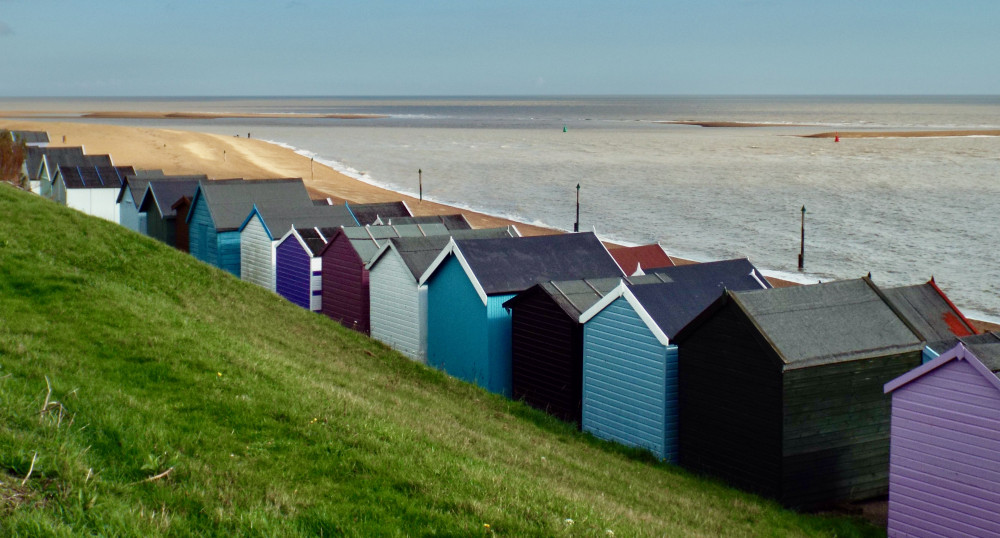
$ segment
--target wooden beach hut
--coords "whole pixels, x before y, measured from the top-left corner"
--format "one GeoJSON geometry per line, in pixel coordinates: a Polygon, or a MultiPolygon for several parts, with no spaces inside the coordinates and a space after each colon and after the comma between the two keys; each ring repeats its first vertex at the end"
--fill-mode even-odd
{"type": "Polygon", "coordinates": [[[53,200],[88,214],[108,220],[117,224],[119,220],[116,201],[126,175],[134,175],[135,171],[132,167],[110,166],[59,166],[52,188],[53,200]]]}
{"type": "Polygon", "coordinates": [[[298,202],[301,207],[313,206],[301,178],[291,179],[253,180],[220,180],[200,182],[192,199],[186,219],[189,230],[189,247],[191,255],[200,260],[225,270],[239,278],[241,274],[240,228],[256,203],[264,201],[291,204],[298,202]]]}
{"type": "Polygon", "coordinates": [[[23,173],[29,180],[32,191],[46,198],[53,198],[52,186],[59,166],[114,166],[109,155],[86,155],[83,147],[44,147],[28,146],[22,169],[23,173]]]}
{"type": "Polygon", "coordinates": [[[883,384],[920,364],[923,338],[892,306],[883,293],[867,278],[749,292],[727,291],[674,338],[679,348],[679,444],[681,464],[695,471],[715,475],[739,487],[770,496],[791,507],[813,507],[886,495],[888,486],[890,401],[882,392],[883,384]]]}
{"type": "Polygon", "coordinates": [[[1000,536],[1000,378],[1000,335],[987,333],[961,338],[959,343],[933,360],[887,383],[884,390],[892,397],[891,441],[889,475],[888,536],[1000,536]]]}
{"type": "Polygon", "coordinates": [[[154,177],[165,177],[161,170],[137,170],[135,174],[125,176],[116,199],[117,211],[119,218],[119,224],[128,229],[141,233],[146,235],[146,215],[139,212],[139,207],[149,182],[154,177]]]}
{"type": "Polygon", "coordinates": [[[716,262],[662,268],[648,275],[621,282],[580,315],[579,320],[583,326],[582,349],[580,425],[582,429],[602,438],[650,450],[659,458],[674,462],[677,456],[677,368],[678,346],[671,340],[681,329],[714,302],[724,290],[763,290],[772,287],[746,258],[716,262]]]}
{"type": "Polygon", "coordinates": [[[640,275],[651,269],[675,266],[674,262],[659,243],[630,247],[615,247],[609,248],[609,252],[624,272],[628,275],[640,275]]]}
{"type": "Polygon", "coordinates": [[[294,304],[314,312],[320,312],[322,304],[322,260],[320,254],[330,238],[340,230],[340,226],[333,227],[293,227],[276,243],[274,259],[275,265],[275,291],[294,304]]]}
{"type": "Polygon", "coordinates": [[[447,234],[448,230],[442,223],[419,225],[344,227],[331,237],[321,253],[322,260],[322,313],[346,326],[366,334],[370,333],[370,296],[369,273],[365,266],[389,239],[400,237],[421,237],[447,234]]]}
{"type": "MultiPolygon", "coordinates": [[[[146,215],[146,234],[171,246],[177,247],[177,219],[184,220],[186,214],[179,215],[175,204],[184,198],[189,202],[195,191],[200,181],[205,180],[205,176],[171,176],[149,181],[139,205],[138,212],[146,215]]],[[[186,246],[187,240],[187,234],[182,236],[186,246]]]]}
{"type": "Polygon", "coordinates": [[[357,222],[359,226],[385,224],[391,219],[399,217],[412,217],[412,213],[404,201],[398,201],[396,202],[390,202],[359,204],[346,204],[357,222]]]}
{"type": "MultiPolygon", "coordinates": [[[[717,297],[725,286],[731,289],[760,289],[768,284],[747,259],[688,265],[686,269],[660,268],[647,275],[634,276],[623,279],[590,279],[539,283],[503,304],[512,315],[512,396],[564,420],[580,425],[583,379],[584,328],[580,318],[599,301],[615,290],[623,282],[628,286],[657,283],[672,283],[686,287],[689,297],[674,310],[681,320],[689,320],[717,297]]],[[[630,346],[632,335],[623,333],[622,338],[605,344],[623,357],[633,352],[630,346]]],[[[673,328],[667,335],[673,336],[673,328]]]]}
{"type": "Polygon", "coordinates": [[[47,147],[50,141],[47,131],[13,130],[7,131],[14,142],[22,142],[29,147],[47,147]]]}
{"type": "Polygon", "coordinates": [[[420,278],[420,284],[428,287],[427,363],[454,376],[479,385],[494,393],[511,396],[511,317],[502,305],[517,294],[542,281],[625,276],[596,235],[590,232],[503,239],[451,240],[420,278]]]}
{"type": "Polygon", "coordinates": [[[488,229],[450,229],[448,235],[391,239],[383,245],[366,267],[369,272],[370,302],[370,335],[420,363],[426,363],[427,319],[427,301],[426,286],[419,286],[419,278],[447,244],[452,236],[458,239],[516,237],[520,235],[514,225],[502,228],[488,229]]]}
{"type": "Polygon", "coordinates": [[[356,226],[357,222],[345,205],[313,204],[303,207],[298,199],[288,200],[266,200],[255,204],[253,209],[240,226],[241,256],[241,279],[257,284],[271,291],[275,291],[275,254],[277,245],[293,226],[308,229],[316,227],[325,227],[356,226]]]}

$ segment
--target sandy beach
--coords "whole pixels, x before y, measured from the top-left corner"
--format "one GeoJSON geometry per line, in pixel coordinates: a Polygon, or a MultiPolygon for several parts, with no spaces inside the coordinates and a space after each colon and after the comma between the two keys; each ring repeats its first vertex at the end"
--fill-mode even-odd
{"type": "Polygon", "coordinates": [[[211,179],[241,178],[256,179],[302,177],[313,198],[329,197],[337,201],[364,203],[404,200],[416,215],[427,215],[464,213],[472,225],[478,228],[516,225],[523,235],[544,235],[562,232],[557,230],[526,224],[418,199],[356,180],[283,147],[256,139],[176,130],[117,126],[76,122],[3,121],[0,127],[6,129],[48,131],[52,147],[69,146],[83,146],[87,154],[110,154],[115,164],[130,165],[138,169],[161,169],[168,175],[205,174],[211,179]]]}
{"type": "MultiPolygon", "coordinates": [[[[433,215],[463,213],[474,227],[480,228],[516,225],[523,235],[548,235],[564,231],[517,222],[511,220],[428,201],[420,201],[413,197],[371,185],[347,176],[283,147],[256,139],[177,130],[118,126],[77,122],[53,122],[0,120],[0,129],[48,131],[52,147],[69,146],[83,146],[87,154],[110,154],[115,164],[130,165],[138,169],[160,169],[170,175],[205,174],[211,179],[239,178],[258,179],[302,177],[313,198],[329,197],[339,202],[369,203],[404,200],[416,215],[433,215]]],[[[776,287],[798,285],[791,282],[769,277],[769,281],[776,287]]],[[[973,320],[977,327],[988,330],[1000,330],[1000,326],[973,320]]],[[[683,264],[694,262],[674,257],[676,263],[683,264]]]]}

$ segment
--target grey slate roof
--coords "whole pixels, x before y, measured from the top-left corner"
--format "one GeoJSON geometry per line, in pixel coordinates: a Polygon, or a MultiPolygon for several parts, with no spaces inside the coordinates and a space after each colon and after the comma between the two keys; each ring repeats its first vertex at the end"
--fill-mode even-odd
{"type": "Polygon", "coordinates": [[[472,229],[464,230],[450,230],[447,235],[438,235],[423,237],[403,237],[390,239],[405,264],[416,281],[436,258],[448,243],[451,237],[458,239],[482,239],[491,238],[514,237],[512,228],[505,228],[472,229]]]}
{"type": "Polygon", "coordinates": [[[355,226],[358,224],[351,213],[345,205],[317,205],[311,204],[305,207],[292,201],[285,200],[277,201],[265,200],[257,203],[258,212],[271,236],[275,240],[279,239],[293,227],[300,228],[355,226]]]}
{"type": "Polygon", "coordinates": [[[81,165],[88,164],[85,157],[82,147],[63,147],[57,148],[29,146],[25,157],[25,161],[28,171],[28,176],[33,179],[38,177],[43,157],[48,156],[48,162],[53,168],[50,172],[54,174],[57,166],[62,164],[69,165],[81,165]]]}
{"type": "Polygon", "coordinates": [[[929,282],[925,284],[884,289],[883,292],[892,304],[917,330],[927,341],[932,342],[975,334],[975,330],[964,317],[942,294],[936,286],[929,282]]]}
{"type": "Polygon", "coordinates": [[[382,218],[384,224],[398,225],[407,224],[417,224],[440,223],[444,224],[449,230],[467,230],[473,228],[463,214],[454,214],[452,215],[441,215],[423,216],[382,218]]]}
{"type": "Polygon", "coordinates": [[[959,341],[963,344],[988,368],[1000,378],[1000,334],[993,332],[989,332],[981,334],[959,338],[959,341]]]}
{"type": "Polygon", "coordinates": [[[313,257],[319,256],[327,243],[340,229],[339,225],[338,227],[326,227],[322,228],[314,227],[295,228],[296,233],[302,238],[313,257]]]}
{"type": "Polygon", "coordinates": [[[746,258],[671,267],[644,275],[622,278],[589,279],[569,281],[550,281],[539,285],[570,318],[576,319],[618,286],[619,282],[625,282],[636,297],[668,338],[672,338],[678,331],[720,297],[724,289],[737,290],[755,290],[771,287],[746,258]]]}
{"type": "MultiPolygon", "coordinates": [[[[137,170],[134,174],[126,175],[116,201],[121,204],[125,195],[130,196],[134,204],[138,207],[141,203],[146,191],[149,182],[155,179],[165,179],[166,177],[162,170],[137,170]]],[[[207,179],[207,175],[199,176],[175,176],[180,177],[200,179],[207,179]]]]}
{"type": "Polygon", "coordinates": [[[142,199],[138,205],[140,211],[148,211],[152,204],[155,204],[162,218],[167,219],[176,217],[176,210],[172,205],[184,196],[192,197],[200,181],[204,180],[205,176],[170,176],[159,179],[154,179],[149,181],[142,199]]]}
{"type": "Polygon", "coordinates": [[[591,232],[542,236],[493,239],[474,239],[456,240],[457,247],[467,261],[479,284],[487,295],[517,293],[543,281],[625,276],[597,237],[591,232]]]}
{"type": "Polygon", "coordinates": [[[778,352],[788,369],[828,363],[843,362],[876,356],[922,349],[922,338],[911,329],[886,302],[877,287],[868,278],[756,291],[730,292],[730,296],[748,315],[778,352]]]}
{"type": "Polygon", "coordinates": [[[360,226],[374,224],[380,219],[384,225],[390,218],[403,217],[410,217],[412,215],[405,203],[400,202],[373,203],[365,204],[347,204],[360,226]]]}
{"type": "Polygon", "coordinates": [[[15,131],[10,131],[12,136],[15,141],[22,141],[26,144],[31,144],[48,143],[50,140],[47,132],[41,131],[13,130],[15,131]]]}
{"type": "Polygon", "coordinates": [[[443,224],[436,224],[417,224],[394,226],[383,225],[379,226],[343,227],[343,233],[350,241],[351,245],[364,263],[370,261],[378,252],[381,247],[388,239],[403,237],[422,237],[449,234],[443,224]]]}
{"type": "Polygon", "coordinates": [[[130,166],[125,167],[107,166],[59,166],[58,173],[63,179],[67,189],[90,188],[112,188],[121,189],[125,175],[134,174],[134,169],[130,166]]]}
{"type": "MultiPolygon", "coordinates": [[[[255,203],[268,203],[314,207],[301,178],[289,179],[257,180],[228,180],[200,181],[198,196],[203,197],[211,214],[217,231],[225,231],[238,230],[253,209],[255,203]]],[[[188,219],[192,216],[193,212],[189,212],[188,219]]]]}
{"type": "Polygon", "coordinates": [[[660,268],[646,274],[660,278],[665,282],[633,282],[629,288],[645,309],[668,338],[673,338],[679,331],[720,297],[725,290],[738,291],[763,290],[772,288],[768,282],[746,258],[721,261],[660,268]]]}

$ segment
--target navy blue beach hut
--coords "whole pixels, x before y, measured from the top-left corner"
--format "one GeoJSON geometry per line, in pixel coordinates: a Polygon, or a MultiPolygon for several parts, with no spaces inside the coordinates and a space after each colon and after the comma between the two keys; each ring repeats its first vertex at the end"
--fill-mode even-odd
{"type": "Polygon", "coordinates": [[[320,313],[322,305],[322,259],[320,255],[328,242],[341,230],[341,225],[331,227],[293,227],[278,241],[275,251],[275,291],[297,306],[320,313]]]}
{"type": "Polygon", "coordinates": [[[304,207],[312,207],[312,202],[301,179],[245,180],[227,180],[201,181],[194,195],[186,218],[189,236],[189,252],[195,258],[225,270],[238,277],[241,273],[240,227],[252,210],[255,203],[266,200],[279,201],[287,203],[295,202],[304,207]]]}
{"type": "Polygon", "coordinates": [[[677,333],[710,305],[726,290],[754,290],[771,289],[770,284],[746,258],[725,261],[661,268],[639,280],[621,282],[582,314],[579,319],[583,327],[581,428],[599,437],[629,445],[648,449],[661,459],[676,461],[678,448],[678,348],[672,340],[677,333]]]}
{"type": "Polygon", "coordinates": [[[511,317],[502,304],[519,293],[541,281],[625,276],[597,237],[590,232],[584,233],[516,238],[452,240],[422,275],[419,283],[428,287],[428,316],[427,363],[454,376],[479,385],[494,393],[511,396],[511,317]]]}

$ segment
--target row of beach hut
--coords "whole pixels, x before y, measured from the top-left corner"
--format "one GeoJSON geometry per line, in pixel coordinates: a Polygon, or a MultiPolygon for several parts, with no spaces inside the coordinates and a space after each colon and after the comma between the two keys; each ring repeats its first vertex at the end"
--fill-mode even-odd
{"type": "Polygon", "coordinates": [[[775,289],[746,258],[678,266],[658,245],[610,250],[591,232],[520,238],[517,228],[473,229],[462,215],[415,217],[404,203],[344,204],[310,199],[301,179],[209,180],[203,176],[169,176],[105,164],[81,164],[81,152],[37,146],[27,176],[40,185],[38,192],[70,205],[72,190],[117,188],[111,210],[104,196],[91,196],[88,211],[190,252],[193,256],[386,343],[412,359],[547,412],[601,438],[648,450],[658,457],[797,507],[811,508],[889,495],[889,532],[894,535],[997,535],[1000,523],[1000,335],[980,334],[934,282],[884,289],[869,278],[775,289]]]}

